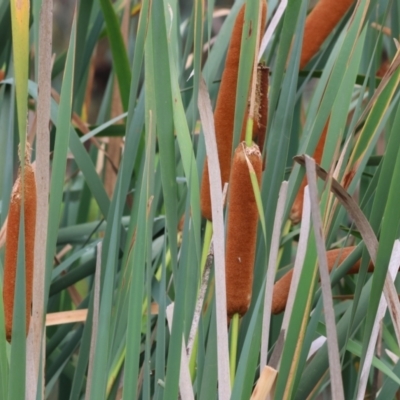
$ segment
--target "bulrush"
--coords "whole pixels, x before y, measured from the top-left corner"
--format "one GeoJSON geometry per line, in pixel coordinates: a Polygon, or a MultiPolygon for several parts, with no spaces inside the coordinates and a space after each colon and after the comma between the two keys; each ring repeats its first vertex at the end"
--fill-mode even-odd
{"type": "MultiPolygon", "coordinates": [[[[279,314],[285,310],[292,278],[293,270],[290,270],[281,278],[275,283],[274,287],[272,305],[272,314],[279,314]]],[[[352,253],[356,246],[350,246],[343,248],[335,249],[327,251],[327,255],[328,269],[330,273],[335,265],[339,265],[352,253]]],[[[358,273],[360,268],[361,260],[359,260],[348,270],[347,274],[354,274],[358,273]]],[[[368,272],[372,272],[374,267],[371,261],[368,267],[368,272]]]]}
{"type": "Polygon", "coordinates": [[[338,23],[354,2],[354,0],[320,0],[314,8],[306,18],[302,50],[300,61],[300,69],[303,69],[318,51],[323,43],[338,23]]]}
{"type": "Polygon", "coordinates": [[[258,213],[257,206],[249,171],[254,169],[259,185],[261,181],[262,167],[262,159],[260,151],[257,145],[248,146],[242,141],[235,151],[232,166],[230,183],[229,206],[227,229],[226,260],[227,313],[229,319],[235,314],[242,315],[246,313],[251,301],[254,259],[255,259],[258,213]]]}
{"type": "MultiPolygon", "coordinates": [[[[233,138],[237,83],[239,67],[241,40],[244,22],[245,6],[242,6],[239,12],[234,25],[225,63],[225,67],[223,72],[214,115],[216,140],[221,174],[221,188],[229,180],[231,165],[231,155],[233,138]]],[[[206,159],[203,171],[201,187],[201,209],[203,217],[211,221],[212,217],[209,178],[208,164],[206,159]]],[[[265,0],[262,3],[262,11],[260,35],[262,34],[265,26],[267,6],[265,0]]]]}
{"type": "Polygon", "coordinates": [[[18,244],[20,221],[21,207],[24,203],[25,246],[26,296],[26,331],[28,333],[31,313],[33,275],[34,255],[34,248],[36,217],[36,203],[37,201],[35,175],[29,159],[25,159],[24,178],[24,184],[22,184],[20,173],[12,189],[7,225],[6,242],[4,265],[4,274],[3,297],[5,317],[6,335],[8,341],[11,342],[14,301],[18,252],[18,244]]]}
{"type": "MultiPolygon", "coordinates": [[[[354,2],[353,0],[320,0],[314,8],[306,18],[301,57],[300,58],[300,69],[303,69],[317,52],[325,40],[354,2]]],[[[290,218],[293,224],[297,224],[300,222],[302,215],[303,197],[304,189],[307,184],[306,177],[302,182],[291,210],[290,218]]],[[[329,122],[327,122],[317,145],[314,155],[315,162],[320,164],[325,143],[329,122]]]]}

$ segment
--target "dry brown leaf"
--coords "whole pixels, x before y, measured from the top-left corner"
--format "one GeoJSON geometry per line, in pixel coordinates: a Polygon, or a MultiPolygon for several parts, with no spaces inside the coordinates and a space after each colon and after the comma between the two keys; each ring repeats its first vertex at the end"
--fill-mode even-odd
{"type": "Polygon", "coordinates": [[[46,316],[46,326],[51,326],[65,324],[78,322],[82,322],[86,321],[88,310],[86,309],[80,309],[78,310],[67,311],[52,313],[48,313],[46,316]]]}
{"type": "Polygon", "coordinates": [[[265,366],[261,373],[256,385],[251,396],[250,400],[265,400],[266,398],[271,392],[275,383],[276,378],[278,373],[278,371],[274,369],[269,366],[265,366]]]}

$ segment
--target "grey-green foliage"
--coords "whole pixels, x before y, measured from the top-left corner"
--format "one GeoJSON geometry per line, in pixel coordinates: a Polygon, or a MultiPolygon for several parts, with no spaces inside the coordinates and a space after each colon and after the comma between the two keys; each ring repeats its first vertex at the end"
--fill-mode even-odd
{"type": "MultiPolygon", "coordinates": [[[[214,106],[234,20],[244,1],[236,0],[225,19],[212,15],[220,4],[217,0],[187,2],[182,15],[180,1],[142,1],[139,12],[130,16],[131,27],[127,51],[120,28],[124,9],[123,1],[93,0],[78,3],[67,50],[56,56],[52,77],[62,77],[60,100],[51,102],[51,189],[49,199],[48,237],[37,238],[47,249],[45,307],[49,313],[88,308],[87,321],[46,328],[45,398],[84,398],[89,389],[91,399],[177,398],[182,382],[181,357],[189,340],[201,278],[205,223],[200,213],[200,189],[205,149],[197,102],[200,80],[204,77],[214,106]],[[104,36],[109,40],[111,73],[99,100],[98,119],[88,123],[91,133],[80,140],[82,126],[71,121],[72,110],[85,123],[88,92],[96,50],[104,36]],[[100,142],[107,136],[123,136],[123,151],[117,163],[114,194],[109,199],[104,188],[104,166],[108,161],[107,145],[100,142]],[[120,101],[125,114],[114,125],[113,102],[120,101]],[[101,273],[99,304],[95,304],[95,273],[101,273]],[[171,327],[167,323],[167,306],[175,305],[171,327]],[[70,246],[60,260],[54,256],[66,246],[70,246]],[[120,100],[112,95],[117,86],[120,100]],[[95,250],[102,241],[101,255],[95,250]],[[177,225],[184,214],[182,229],[177,225]],[[92,375],[87,374],[90,360],[92,375]]],[[[232,387],[232,399],[249,398],[263,366],[259,364],[266,268],[279,189],[283,179],[289,179],[289,195],[284,210],[288,216],[305,171],[290,159],[297,153],[313,154],[327,121],[329,126],[321,165],[332,173],[341,155],[338,181],[355,165],[356,171],[348,190],[358,201],[379,240],[376,272],[372,277],[365,271],[369,256],[360,237],[360,227],[352,225],[342,207],[334,208],[329,184],[319,183],[320,208],[327,248],[348,241],[361,245],[331,278],[334,296],[347,296],[347,301],[333,301],[346,396],[355,396],[393,245],[399,233],[399,173],[398,134],[400,119],[398,85],[400,78],[396,48],[391,39],[370,24],[376,22],[391,29],[392,37],[398,37],[400,8],[396,1],[363,0],[349,11],[304,72],[298,70],[304,25],[308,10],[308,1],[290,0],[264,54],[271,70],[265,169],[260,190],[265,218],[266,238],[259,225],[251,306],[240,323],[236,377],[232,387]],[[395,66],[387,78],[376,77],[384,53],[395,66]],[[351,277],[342,275],[362,253],[361,274],[351,277]]],[[[326,343],[310,361],[306,358],[314,340],[326,334],[323,305],[318,286],[316,241],[313,232],[308,239],[306,258],[278,369],[275,398],[305,398],[330,393],[330,370],[326,343]]],[[[7,81],[0,83],[0,222],[3,227],[8,211],[10,194],[18,166],[18,135],[12,53],[21,49],[12,49],[10,9],[14,2],[0,1],[0,70],[5,68],[7,81]]],[[[194,397],[200,399],[218,398],[218,346],[223,346],[217,334],[215,275],[211,272],[189,366],[194,397]]],[[[24,240],[19,241],[15,336],[9,345],[0,327],[0,398],[22,398],[28,390],[24,382],[27,348],[23,333],[24,285],[24,240]]],[[[373,359],[366,395],[379,391],[374,385],[376,375],[383,376],[378,399],[392,398],[398,388],[398,363],[388,358],[386,348],[400,357],[399,345],[390,315],[386,315],[382,334],[380,359],[373,359]]],[[[237,139],[248,104],[247,94],[256,37],[244,35],[236,102],[235,135],[237,139]]],[[[34,114],[38,93],[37,76],[41,1],[33,1],[31,25],[32,68],[28,85],[30,114],[34,114]]],[[[287,225],[282,231],[282,250],[277,277],[291,268],[298,244],[298,227],[287,225]]],[[[282,316],[271,316],[269,355],[273,354],[282,322],[282,316]]],[[[251,26],[258,5],[252,3],[245,16],[251,26]]],[[[279,2],[269,1],[269,23],[279,2]]],[[[0,325],[4,324],[3,299],[0,295],[0,325]]],[[[0,249],[0,271],[4,270],[4,247],[0,249]]]]}

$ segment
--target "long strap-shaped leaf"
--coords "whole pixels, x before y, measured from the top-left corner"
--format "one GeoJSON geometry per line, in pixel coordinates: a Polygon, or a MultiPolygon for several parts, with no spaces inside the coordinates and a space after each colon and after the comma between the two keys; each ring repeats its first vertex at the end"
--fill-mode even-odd
{"type": "Polygon", "coordinates": [[[312,217],[317,248],[323,300],[324,306],[325,320],[327,328],[327,337],[331,382],[332,399],[344,399],[343,384],[341,374],[340,356],[337,335],[335,320],[335,314],[333,306],[332,293],[327,262],[326,251],[320,212],[318,205],[319,203],[317,186],[315,178],[315,161],[306,156],[306,167],[310,193],[312,217]]]}
{"type": "Polygon", "coordinates": [[[20,156],[21,164],[23,164],[25,149],[27,114],[27,95],[28,90],[27,83],[28,79],[29,57],[29,24],[30,4],[30,0],[11,0],[11,9],[12,29],[13,47],[14,69],[16,84],[16,92],[19,134],[21,147],[20,156]]]}
{"type": "Polygon", "coordinates": [[[122,103],[125,111],[128,109],[129,99],[129,93],[131,77],[129,62],[120,28],[119,21],[110,0],[100,0],[100,4],[103,12],[111,47],[113,63],[116,73],[119,85],[122,103]]]}
{"type": "Polygon", "coordinates": [[[222,193],[220,188],[219,179],[220,173],[214,128],[214,122],[207,90],[204,80],[201,80],[199,94],[199,109],[205,135],[209,166],[210,175],[212,207],[214,238],[216,289],[217,342],[218,362],[218,390],[220,399],[229,399],[231,394],[229,370],[228,339],[226,328],[227,324],[226,305],[225,264],[225,250],[223,221],[222,200],[222,193]]]}
{"type": "MultiPolygon", "coordinates": [[[[52,20],[53,0],[44,0],[42,4],[40,18],[38,76],[40,90],[37,101],[36,170],[37,201],[36,238],[47,238],[49,204],[48,199],[49,194],[50,166],[49,154],[50,150],[50,140],[49,129],[51,94],[51,72],[52,20]]],[[[40,355],[43,351],[42,347],[44,312],[44,297],[46,248],[40,240],[36,240],[35,244],[34,275],[33,283],[32,316],[27,345],[27,385],[30,389],[27,394],[27,399],[36,399],[37,385],[40,389],[40,393],[44,391],[44,379],[38,382],[39,370],[39,365],[42,371],[42,378],[44,378],[43,364],[40,355]]]]}

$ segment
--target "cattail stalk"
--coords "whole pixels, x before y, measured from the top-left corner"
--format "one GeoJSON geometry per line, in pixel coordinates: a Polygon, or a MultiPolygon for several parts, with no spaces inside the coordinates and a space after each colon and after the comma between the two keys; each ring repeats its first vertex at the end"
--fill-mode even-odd
{"type": "MultiPolygon", "coordinates": [[[[275,283],[274,287],[272,305],[272,314],[278,314],[284,311],[287,303],[290,287],[293,274],[293,269],[289,271],[275,283]]],[[[334,249],[327,252],[328,269],[330,273],[335,265],[339,265],[352,253],[356,246],[350,246],[344,248],[334,249]]],[[[359,272],[360,267],[361,263],[361,258],[347,271],[347,274],[355,274],[359,272]]],[[[368,272],[372,272],[374,267],[371,261],[368,267],[368,272]]]]}
{"type": "Polygon", "coordinates": [[[303,41],[303,45],[300,60],[300,69],[303,69],[317,52],[326,39],[338,23],[354,2],[354,0],[320,0],[314,8],[306,18],[303,41]]]}
{"type": "Polygon", "coordinates": [[[18,245],[21,209],[24,204],[25,247],[26,298],[26,334],[28,333],[31,313],[33,274],[35,229],[36,221],[36,188],[35,175],[32,167],[28,159],[25,159],[24,174],[24,178],[22,183],[21,176],[21,170],[12,190],[7,224],[6,243],[4,265],[4,273],[3,296],[5,318],[6,334],[7,340],[11,342],[15,289],[18,252],[18,245]]]}
{"type": "MultiPolygon", "coordinates": [[[[221,188],[229,180],[231,165],[231,155],[233,139],[234,123],[237,83],[239,67],[241,42],[245,11],[245,5],[243,5],[238,14],[234,25],[225,64],[214,114],[215,130],[218,154],[221,176],[221,188]]],[[[211,221],[212,219],[211,203],[209,179],[208,164],[206,159],[204,166],[201,187],[201,209],[203,217],[211,221]]],[[[262,32],[265,25],[266,17],[266,2],[262,1],[261,27],[260,32],[262,32]]]]}
{"type": "Polygon", "coordinates": [[[252,291],[254,258],[255,259],[258,212],[257,205],[249,171],[254,172],[260,185],[261,180],[262,166],[261,154],[257,145],[248,147],[243,141],[237,148],[234,155],[230,184],[229,209],[227,227],[226,260],[227,313],[229,318],[237,314],[241,316],[245,314],[250,304],[252,291]]]}

